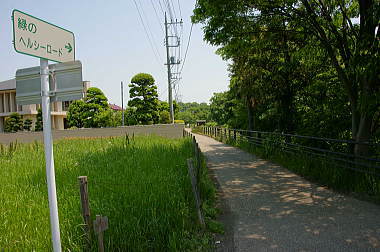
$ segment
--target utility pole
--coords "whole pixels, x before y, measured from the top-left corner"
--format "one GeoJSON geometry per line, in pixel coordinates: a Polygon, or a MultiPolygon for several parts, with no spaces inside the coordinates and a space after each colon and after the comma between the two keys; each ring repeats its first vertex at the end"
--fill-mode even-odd
{"type": "Polygon", "coordinates": [[[124,98],[123,93],[124,95],[123,88],[123,81],[121,81],[121,96],[122,112],[122,126],[124,126],[124,98]]]}
{"type": "Polygon", "coordinates": [[[179,37],[175,34],[176,35],[169,35],[169,26],[171,25],[175,25],[182,24],[182,21],[178,22],[177,21],[173,22],[174,21],[168,22],[167,20],[166,11],[165,14],[165,37],[167,57],[167,61],[166,66],[167,64],[168,78],[168,94],[170,113],[170,117],[171,123],[174,123],[174,111],[173,104],[172,85],[172,81],[173,79],[171,70],[171,66],[174,65],[180,64],[180,60],[176,60],[174,56],[170,56],[170,48],[173,47],[179,47],[180,45],[180,41],[179,37]],[[170,44],[169,38],[174,38],[176,43],[177,44],[170,44]]]}

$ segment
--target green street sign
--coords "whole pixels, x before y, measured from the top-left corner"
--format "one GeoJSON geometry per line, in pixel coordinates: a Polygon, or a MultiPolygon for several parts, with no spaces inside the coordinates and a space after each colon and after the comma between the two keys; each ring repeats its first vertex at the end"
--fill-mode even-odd
{"type": "Polygon", "coordinates": [[[75,43],[74,34],[67,30],[42,20],[18,10],[13,10],[12,18],[13,22],[13,41],[15,50],[20,53],[57,62],[67,62],[75,60],[75,43]]]}

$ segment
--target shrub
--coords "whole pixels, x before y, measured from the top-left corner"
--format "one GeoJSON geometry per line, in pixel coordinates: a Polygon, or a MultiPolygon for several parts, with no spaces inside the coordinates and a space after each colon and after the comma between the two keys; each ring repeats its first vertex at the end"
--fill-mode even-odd
{"type": "Polygon", "coordinates": [[[25,129],[23,130],[30,131],[31,131],[32,125],[32,120],[30,119],[26,119],[24,122],[23,128],[25,129]]]}
{"type": "Polygon", "coordinates": [[[21,118],[20,114],[16,113],[12,113],[9,118],[6,119],[4,127],[4,131],[7,132],[16,132],[23,129],[23,122],[21,118]]]}
{"type": "Polygon", "coordinates": [[[171,122],[170,117],[170,113],[167,111],[161,111],[160,114],[160,123],[163,124],[170,124],[171,122]]]}
{"type": "Polygon", "coordinates": [[[42,111],[41,109],[38,109],[37,120],[35,126],[35,131],[42,131],[43,129],[42,111]]]}

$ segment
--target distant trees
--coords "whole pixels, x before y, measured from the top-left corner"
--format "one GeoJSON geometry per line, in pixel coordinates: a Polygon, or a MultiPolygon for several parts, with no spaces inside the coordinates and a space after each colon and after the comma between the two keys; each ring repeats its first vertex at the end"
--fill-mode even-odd
{"type": "Polygon", "coordinates": [[[158,109],[159,103],[157,89],[154,78],[150,74],[144,73],[140,73],[131,78],[130,91],[130,97],[131,99],[128,103],[128,107],[136,107],[136,118],[139,123],[144,124],[151,124],[159,122],[159,113],[158,109]]]}
{"type": "Polygon", "coordinates": [[[179,120],[184,120],[186,124],[187,123],[191,124],[195,124],[196,120],[210,120],[210,106],[206,103],[201,103],[193,102],[185,103],[179,102],[178,105],[178,113],[175,114],[175,118],[179,120]]]}
{"type": "MultiPolygon", "coordinates": [[[[125,125],[150,124],[170,124],[169,104],[165,101],[158,100],[157,86],[155,85],[155,81],[152,75],[145,73],[139,73],[132,78],[129,91],[131,100],[128,103],[128,107],[124,110],[125,120],[125,125]]],[[[74,101],[70,104],[67,115],[67,120],[69,127],[86,128],[109,127],[117,127],[122,125],[122,111],[114,111],[110,109],[107,99],[102,91],[98,88],[88,88],[85,99],[74,101]]],[[[173,105],[175,115],[175,119],[183,120],[187,123],[195,123],[196,120],[208,120],[210,115],[210,107],[205,103],[178,103],[174,100],[173,105]]]]}

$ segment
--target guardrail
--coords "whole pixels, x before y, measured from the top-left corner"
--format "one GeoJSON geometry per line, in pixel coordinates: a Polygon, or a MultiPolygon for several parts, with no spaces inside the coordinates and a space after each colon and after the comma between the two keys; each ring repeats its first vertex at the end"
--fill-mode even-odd
{"type": "Polygon", "coordinates": [[[367,142],[358,142],[350,140],[345,140],[325,138],[273,132],[253,131],[215,127],[201,127],[201,132],[206,135],[213,137],[225,142],[245,142],[251,145],[264,148],[268,151],[272,151],[277,150],[293,154],[303,154],[318,159],[327,160],[336,166],[355,171],[380,177],[380,144],[367,142]],[[369,150],[370,156],[353,155],[354,146],[359,144],[366,146],[369,150]]]}

